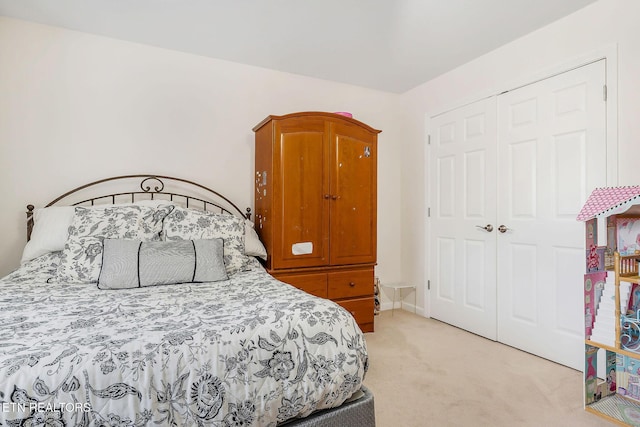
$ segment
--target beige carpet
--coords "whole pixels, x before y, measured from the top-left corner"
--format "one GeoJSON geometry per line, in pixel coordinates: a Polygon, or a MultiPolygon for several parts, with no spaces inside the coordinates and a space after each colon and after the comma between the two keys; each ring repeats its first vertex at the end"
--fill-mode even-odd
{"type": "Polygon", "coordinates": [[[582,373],[549,361],[486,339],[432,319],[427,319],[409,312],[396,309],[393,318],[389,310],[375,317],[375,333],[365,334],[370,357],[370,368],[364,383],[374,393],[377,427],[435,426],[548,426],[569,427],[610,426],[615,425],[582,409],[582,373]]]}

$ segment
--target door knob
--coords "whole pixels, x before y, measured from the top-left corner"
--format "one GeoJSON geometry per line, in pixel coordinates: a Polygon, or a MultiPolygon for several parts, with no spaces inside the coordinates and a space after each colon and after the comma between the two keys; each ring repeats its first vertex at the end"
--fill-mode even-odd
{"type": "Polygon", "coordinates": [[[510,230],[509,228],[504,225],[500,225],[498,228],[498,230],[500,233],[504,233],[509,230],[510,230]]]}
{"type": "Polygon", "coordinates": [[[483,229],[487,231],[488,232],[492,232],[493,230],[493,226],[490,224],[485,225],[487,226],[482,226],[476,225],[477,228],[483,229]]]}

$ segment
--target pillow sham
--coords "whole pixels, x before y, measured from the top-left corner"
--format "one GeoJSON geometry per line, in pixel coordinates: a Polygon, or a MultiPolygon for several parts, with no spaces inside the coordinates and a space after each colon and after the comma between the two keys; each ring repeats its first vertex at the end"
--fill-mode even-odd
{"type": "MultiPolygon", "coordinates": [[[[68,237],[68,230],[72,223],[75,213],[75,206],[54,206],[34,210],[34,224],[30,239],[26,244],[24,248],[21,260],[21,264],[49,252],[62,251],[68,237]]],[[[134,203],[112,204],[85,206],[85,208],[92,209],[103,209],[108,207],[137,205],[158,208],[169,205],[173,205],[173,201],[155,199],[153,200],[139,200],[134,203]]]]}
{"type": "Polygon", "coordinates": [[[245,220],[245,255],[259,257],[267,261],[267,253],[266,249],[263,244],[260,240],[258,235],[254,228],[254,223],[249,220],[245,220]]]}
{"type": "Polygon", "coordinates": [[[98,289],[124,289],[162,285],[221,281],[228,279],[223,259],[223,239],[160,241],[152,241],[144,242],[139,240],[105,239],[103,244],[102,263],[98,281],[98,289]]]}
{"type": "Polygon", "coordinates": [[[35,210],[33,215],[34,223],[30,239],[25,246],[23,252],[21,260],[21,265],[37,257],[45,254],[49,252],[62,251],[68,235],[68,229],[73,220],[75,209],[73,206],[65,206],[61,207],[51,207],[35,210]]]}
{"type": "Polygon", "coordinates": [[[221,214],[176,206],[175,209],[163,220],[163,234],[165,239],[169,241],[176,240],[192,240],[221,238],[224,242],[224,263],[228,274],[230,275],[244,268],[248,260],[244,253],[245,245],[245,226],[242,218],[227,214],[221,214]]]}
{"type": "Polygon", "coordinates": [[[57,282],[70,283],[92,283],[97,282],[102,262],[102,240],[109,238],[151,240],[159,240],[162,227],[162,221],[175,207],[170,205],[154,208],[137,205],[127,206],[116,206],[99,209],[95,208],[76,207],[73,220],[69,229],[69,235],[64,247],[56,276],[57,282]]]}

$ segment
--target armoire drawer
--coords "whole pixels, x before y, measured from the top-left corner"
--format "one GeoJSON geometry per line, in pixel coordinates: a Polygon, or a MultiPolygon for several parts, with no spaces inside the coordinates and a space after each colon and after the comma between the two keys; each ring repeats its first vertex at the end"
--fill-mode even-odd
{"type": "Polygon", "coordinates": [[[373,332],[374,328],[374,297],[369,298],[361,298],[349,300],[335,301],[352,314],[358,324],[363,332],[373,332]]]}
{"type": "Polygon", "coordinates": [[[327,273],[318,273],[316,274],[298,274],[282,275],[274,274],[275,278],[281,281],[289,284],[310,294],[324,298],[327,298],[327,273]]]}
{"type": "Polygon", "coordinates": [[[355,270],[340,272],[334,272],[328,273],[328,298],[332,299],[338,299],[362,296],[373,296],[374,292],[374,274],[373,269],[367,269],[365,270],[355,270]]]}

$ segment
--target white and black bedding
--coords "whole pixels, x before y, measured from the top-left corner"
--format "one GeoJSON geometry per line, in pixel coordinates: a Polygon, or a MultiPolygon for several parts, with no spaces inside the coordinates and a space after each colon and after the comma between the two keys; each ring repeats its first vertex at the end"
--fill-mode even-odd
{"type": "Polygon", "coordinates": [[[275,280],[252,257],[243,270],[230,275],[228,280],[101,291],[95,284],[58,282],[49,279],[55,276],[61,256],[60,252],[51,252],[25,263],[16,271],[0,280],[0,426],[7,426],[142,426],[165,425],[188,426],[274,426],[293,418],[306,416],[317,410],[339,406],[361,387],[368,363],[364,336],[349,313],[333,302],[312,296],[275,280]]]}

